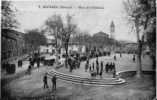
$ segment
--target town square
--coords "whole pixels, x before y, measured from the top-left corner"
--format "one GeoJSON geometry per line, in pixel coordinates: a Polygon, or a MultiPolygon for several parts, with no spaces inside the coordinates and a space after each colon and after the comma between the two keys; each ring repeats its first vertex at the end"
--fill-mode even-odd
{"type": "Polygon", "coordinates": [[[156,0],[104,0],[88,1],[90,0],[80,1],[74,1],[70,0],[64,1],[9,1],[3,0],[1,10],[2,12],[1,37],[1,100],[156,100],[156,12],[156,0]]]}

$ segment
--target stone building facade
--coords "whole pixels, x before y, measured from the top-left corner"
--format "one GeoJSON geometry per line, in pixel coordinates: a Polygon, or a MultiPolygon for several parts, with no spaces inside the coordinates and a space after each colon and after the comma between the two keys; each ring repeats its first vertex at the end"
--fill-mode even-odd
{"type": "Polygon", "coordinates": [[[14,30],[6,29],[2,29],[2,35],[1,39],[2,43],[1,48],[1,54],[2,52],[1,59],[3,60],[14,57],[20,56],[28,52],[28,48],[29,46],[25,44],[23,36],[25,34],[14,30]]]}

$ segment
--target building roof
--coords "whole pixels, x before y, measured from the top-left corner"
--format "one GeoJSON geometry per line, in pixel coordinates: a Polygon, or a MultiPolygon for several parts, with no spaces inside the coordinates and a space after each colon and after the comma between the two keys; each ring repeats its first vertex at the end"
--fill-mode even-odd
{"type": "Polygon", "coordinates": [[[108,34],[101,31],[99,32],[94,34],[94,36],[106,37],[110,37],[109,36],[108,34]]]}

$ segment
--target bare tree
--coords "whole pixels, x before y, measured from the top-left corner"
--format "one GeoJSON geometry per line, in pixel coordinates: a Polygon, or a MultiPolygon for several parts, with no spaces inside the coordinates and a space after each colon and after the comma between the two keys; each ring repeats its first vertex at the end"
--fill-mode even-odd
{"type": "Polygon", "coordinates": [[[72,21],[72,16],[68,15],[67,14],[66,20],[67,24],[62,28],[62,33],[61,31],[62,35],[61,33],[63,43],[66,53],[66,58],[65,67],[67,67],[68,63],[67,65],[68,56],[68,52],[69,42],[72,35],[73,34],[77,33],[76,32],[76,23],[75,25],[72,21]]]}
{"type": "Polygon", "coordinates": [[[156,0],[139,0],[139,4],[141,8],[140,11],[142,12],[140,18],[141,20],[140,25],[143,26],[145,39],[145,45],[146,43],[149,47],[151,52],[150,51],[150,55],[153,61],[153,67],[155,70],[156,56],[155,58],[156,54],[156,47],[155,49],[156,45],[156,7],[155,3],[156,5],[156,0]]]}
{"type": "Polygon", "coordinates": [[[2,27],[3,29],[6,28],[8,29],[17,28],[17,27],[19,24],[16,19],[15,16],[15,10],[14,12],[13,7],[11,1],[5,1],[3,0],[2,3],[2,21],[1,19],[2,23],[2,27]]]}
{"type": "Polygon", "coordinates": [[[55,37],[56,45],[57,52],[58,52],[58,48],[62,47],[62,45],[65,49],[66,53],[66,67],[67,67],[68,51],[69,42],[72,35],[72,34],[76,33],[75,28],[76,30],[76,25],[74,24],[72,20],[72,16],[68,15],[66,17],[66,23],[63,23],[62,19],[60,15],[54,15],[52,16],[47,19],[45,25],[46,23],[47,28],[46,28],[50,34],[54,36],[55,37]],[[58,47],[59,45],[57,44],[60,44],[56,42],[58,42],[57,40],[59,39],[62,43],[61,42],[60,47],[58,47]]]}
{"type": "Polygon", "coordinates": [[[36,29],[32,29],[34,30],[28,30],[28,31],[25,35],[24,33],[24,37],[25,43],[26,43],[30,45],[32,50],[33,50],[33,52],[38,49],[39,46],[41,45],[45,45],[47,43],[45,35],[36,29]]]}
{"type": "MultiPolygon", "coordinates": [[[[145,43],[144,36],[148,39],[146,40],[148,44],[151,49],[152,53],[155,54],[154,52],[155,52],[155,35],[156,32],[155,27],[156,22],[155,17],[156,16],[155,13],[155,0],[126,0],[124,3],[125,9],[129,17],[129,22],[131,22],[133,27],[135,30],[137,36],[138,48],[138,60],[137,73],[137,77],[141,77],[142,73],[141,56],[142,52],[142,48],[144,41],[145,43]],[[140,38],[140,33],[141,29],[143,31],[142,35],[140,38]]],[[[153,58],[155,58],[154,56],[153,58]]]]}
{"type": "Polygon", "coordinates": [[[63,28],[63,24],[62,19],[60,15],[54,15],[50,17],[46,20],[45,24],[46,26],[46,31],[48,31],[53,37],[54,35],[55,40],[56,44],[55,42],[56,46],[56,52],[57,58],[56,63],[58,63],[58,53],[60,46],[59,48],[60,44],[59,46],[59,41],[57,40],[61,39],[61,32],[63,28]]]}
{"type": "Polygon", "coordinates": [[[61,35],[62,27],[63,29],[63,24],[61,16],[57,15],[54,15],[50,17],[46,20],[45,25],[46,23],[46,29],[49,33],[55,37],[56,45],[56,49],[58,47],[58,43],[56,42],[58,42],[57,39],[62,37],[59,35],[61,35]]]}
{"type": "Polygon", "coordinates": [[[136,76],[139,78],[142,76],[142,66],[141,61],[142,47],[142,41],[140,39],[140,16],[139,16],[141,12],[140,11],[140,6],[138,4],[138,0],[126,0],[124,3],[125,9],[128,15],[128,21],[132,24],[134,31],[135,29],[137,39],[138,47],[138,56],[137,54],[138,58],[137,56],[138,61],[137,70],[136,76]]]}

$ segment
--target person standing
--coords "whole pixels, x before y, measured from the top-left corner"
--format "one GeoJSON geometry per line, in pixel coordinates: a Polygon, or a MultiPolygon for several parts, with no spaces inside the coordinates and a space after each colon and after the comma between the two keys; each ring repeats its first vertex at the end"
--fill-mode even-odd
{"type": "Polygon", "coordinates": [[[101,66],[100,73],[99,74],[102,79],[103,69],[103,62],[101,60],[101,66]]]}
{"type": "Polygon", "coordinates": [[[114,55],[114,60],[116,60],[116,55],[114,55]]]}
{"type": "Polygon", "coordinates": [[[113,78],[117,77],[116,76],[116,72],[115,63],[113,63],[113,78]]]}
{"type": "Polygon", "coordinates": [[[98,56],[96,60],[96,65],[99,65],[98,58],[98,56]]]}
{"type": "Polygon", "coordinates": [[[103,73],[100,69],[100,74],[99,72],[100,78],[102,78],[102,73],[103,73]]]}
{"type": "Polygon", "coordinates": [[[47,79],[47,74],[46,72],[43,78],[44,86],[44,88],[48,88],[47,79]]]}
{"type": "Polygon", "coordinates": [[[32,68],[33,66],[34,68],[34,60],[35,62],[34,58],[31,58],[30,64],[32,68]]]}
{"type": "Polygon", "coordinates": [[[96,67],[97,75],[99,74],[99,63],[96,63],[96,67]]]}
{"type": "Polygon", "coordinates": [[[112,70],[112,62],[110,62],[108,70],[110,73],[112,70]]]}
{"type": "Polygon", "coordinates": [[[53,88],[55,91],[56,89],[56,81],[57,79],[55,74],[52,78],[53,88]]]}
{"type": "Polygon", "coordinates": [[[108,61],[106,65],[105,66],[105,70],[107,74],[108,72],[108,61]]]}
{"type": "Polygon", "coordinates": [[[135,53],[133,56],[133,62],[135,62],[135,53]]]}
{"type": "Polygon", "coordinates": [[[85,66],[85,72],[87,72],[89,64],[89,61],[87,59],[85,66]]]}
{"type": "Polygon", "coordinates": [[[29,65],[27,71],[30,76],[31,73],[31,65],[29,65]]]}
{"type": "Polygon", "coordinates": [[[77,66],[79,70],[80,66],[80,58],[78,58],[77,62],[78,60],[78,66],[77,66]]]}
{"type": "Polygon", "coordinates": [[[120,53],[120,57],[122,57],[122,53],[120,53]]]}
{"type": "Polygon", "coordinates": [[[37,61],[37,66],[39,70],[40,64],[40,58],[38,56],[37,61]]]}
{"type": "Polygon", "coordinates": [[[99,71],[103,72],[103,62],[101,62],[101,70],[99,71]]]}
{"type": "Polygon", "coordinates": [[[70,72],[72,72],[72,60],[70,56],[68,59],[69,71],[70,72]]]}
{"type": "Polygon", "coordinates": [[[89,68],[89,72],[93,71],[92,70],[92,66],[90,64],[89,68]]]}

